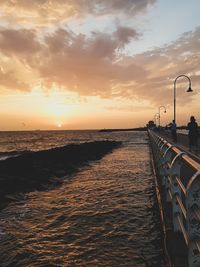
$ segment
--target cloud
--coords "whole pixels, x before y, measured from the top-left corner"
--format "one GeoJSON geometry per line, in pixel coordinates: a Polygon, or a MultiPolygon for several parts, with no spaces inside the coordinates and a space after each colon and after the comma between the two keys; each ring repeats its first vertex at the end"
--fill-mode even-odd
{"type": "Polygon", "coordinates": [[[148,6],[154,4],[157,0],[108,0],[92,0],[94,1],[86,0],[45,0],[36,0],[32,1],[22,0],[0,0],[0,7],[2,11],[2,19],[5,20],[14,22],[15,21],[22,24],[28,24],[33,22],[36,24],[52,24],[56,22],[60,22],[72,17],[80,17],[85,16],[89,14],[98,15],[115,13],[119,14],[123,13],[128,14],[132,16],[137,14],[146,10],[148,6]]]}
{"type": "Polygon", "coordinates": [[[102,1],[97,1],[100,5],[100,2],[102,6],[105,6],[106,10],[114,11],[112,10],[114,10],[118,12],[124,12],[130,14],[136,14],[142,11],[146,10],[147,7],[155,3],[157,1],[155,0],[139,0],[141,1],[133,0],[112,0],[108,1],[104,0],[102,1]]]}
{"type": "Polygon", "coordinates": [[[128,44],[133,38],[136,39],[140,36],[138,32],[136,30],[129,27],[119,26],[114,34],[116,38],[118,41],[119,46],[121,46],[123,48],[125,44],[128,44]]]}
{"type": "Polygon", "coordinates": [[[40,45],[38,41],[36,39],[36,32],[33,30],[19,29],[21,30],[9,29],[0,29],[0,48],[2,52],[9,55],[13,53],[33,53],[39,50],[40,49],[40,45]]]}
{"type": "Polygon", "coordinates": [[[13,71],[9,71],[5,72],[1,66],[0,71],[0,87],[5,89],[9,89],[8,88],[12,90],[13,89],[15,90],[26,91],[31,89],[29,85],[25,82],[20,79],[18,79],[13,71]]]}
{"type": "MultiPolygon", "coordinates": [[[[130,38],[137,38],[137,33],[126,28],[120,27],[111,35],[107,35],[102,33],[94,33],[90,39],[83,35],[71,36],[63,50],[56,54],[49,54],[45,62],[41,61],[40,68],[41,76],[49,81],[50,79],[64,88],[76,91],[82,95],[97,95],[108,98],[117,97],[139,99],[148,99],[154,104],[167,104],[171,102],[173,91],[173,82],[176,77],[182,73],[190,75],[195,85],[199,82],[199,76],[196,72],[200,56],[198,49],[199,43],[200,29],[196,29],[196,31],[185,34],[175,42],[167,46],[143,53],[139,55],[126,57],[119,56],[117,52],[120,47],[124,46],[130,42],[130,38]]],[[[177,87],[187,87],[187,81],[183,79],[178,82],[177,87]]],[[[195,93],[186,97],[182,97],[180,101],[185,104],[195,93]]],[[[59,39],[57,33],[51,36],[52,40],[59,39]]],[[[184,95],[184,91],[180,89],[179,96],[184,95]]],[[[46,42],[46,47],[51,47],[51,43],[46,42]]],[[[66,33],[67,39],[70,34],[66,33]]]]}
{"type": "MultiPolygon", "coordinates": [[[[135,87],[134,94],[139,98],[149,98],[153,103],[158,104],[166,104],[170,103],[173,96],[173,85],[175,78],[179,75],[184,74],[189,76],[192,80],[193,88],[197,87],[200,81],[199,68],[198,63],[200,59],[200,52],[198,48],[200,45],[200,28],[198,28],[194,31],[186,33],[173,43],[162,48],[155,49],[155,50],[146,52],[129,59],[129,61],[134,61],[135,64],[139,64],[143,65],[148,72],[148,76],[144,77],[142,82],[135,87]]],[[[198,91],[194,89],[194,93],[190,94],[184,94],[188,86],[188,81],[184,78],[180,78],[177,82],[176,87],[178,96],[181,96],[179,103],[184,104],[189,102],[198,92],[198,91]]]]}
{"type": "Polygon", "coordinates": [[[34,73],[38,72],[38,80],[42,81],[43,86],[51,88],[55,84],[62,88],[73,90],[85,95],[97,95],[106,96],[111,94],[112,88],[116,82],[120,82],[125,78],[131,80],[133,75],[129,67],[125,66],[124,67],[114,63],[118,57],[119,49],[123,48],[133,39],[138,37],[138,33],[133,29],[126,27],[119,26],[112,34],[107,34],[99,32],[93,32],[90,38],[82,34],[77,35],[69,30],[59,29],[52,33],[49,33],[43,36],[42,40],[35,30],[21,29],[17,30],[7,29],[0,29],[0,45],[1,53],[10,60],[10,66],[13,58],[19,62],[22,68],[28,67],[34,73]],[[127,74],[122,75],[125,67],[127,74]]]}
{"type": "MultiPolygon", "coordinates": [[[[134,41],[141,35],[134,29],[126,26],[118,25],[111,34],[100,32],[92,32],[90,36],[82,34],[77,34],[66,28],[58,28],[57,30],[45,33],[41,36],[40,31],[31,29],[8,29],[4,28],[0,30],[0,47],[2,57],[6,57],[6,62],[10,62],[6,74],[1,73],[0,77],[4,86],[25,90],[29,90],[26,77],[18,76],[16,69],[11,65],[14,58],[20,66],[22,72],[28,69],[29,73],[34,77],[36,83],[40,83],[45,89],[50,90],[54,85],[64,90],[70,90],[76,92],[80,95],[89,96],[99,96],[105,98],[139,99],[148,100],[154,105],[163,104],[165,105],[170,103],[173,95],[173,83],[175,78],[182,73],[190,76],[194,87],[198,85],[200,81],[199,65],[200,57],[199,46],[200,48],[200,27],[194,31],[186,33],[173,43],[138,55],[129,56],[124,53],[124,49],[128,44],[134,46],[134,41]],[[11,81],[11,84],[5,82],[6,79],[11,81]],[[16,87],[14,84],[16,80],[16,87]]],[[[177,84],[178,94],[181,98],[179,103],[183,104],[191,100],[197,92],[186,97],[183,89],[187,86],[187,81],[180,79],[177,84]]],[[[5,63],[2,63],[3,68],[5,63]]]]}
{"type": "Polygon", "coordinates": [[[123,66],[115,62],[118,58],[118,50],[130,42],[132,38],[137,38],[137,32],[127,27],[120,27],[111,35],[98,32],[94,32],[90,38],[83,35],[75,35],[63,30],[62,31],[58,31],[45,38],[46,51],[50,51],[44,59],[44,56],[40,57],[41,59],[39,66],[40,73],[44,81],[51,82],[56,83],[60,86],[70,90],[74,90],[84,95],[100,95],[104,97],[111,96],[112,94],[112,90],[116,85],[117,83],[126,82],[130,82],[135,76],[135,79],[145,71],[138,66],[135,66],[135,70],[133,73],[134,62],[129,66],[123,66]],[[57,44],[61,38],[63,39],[64,47],[57,47],[53,44],[57,44]],[[55,53],[51,53],[53,48],[55,53]]]}
{"type": "Polygon", "coordinates": [[[140,106],[134,105],[126,105],[122,107],[121,108],[118,104],[118,106],[111,106],[107,107],[107,110],[117,112],[115,111],[120,112],[137,113],[147,111],[145,110],[154,111],[154,108],[150,106],[146,106],[144,105],[140,106]]]}

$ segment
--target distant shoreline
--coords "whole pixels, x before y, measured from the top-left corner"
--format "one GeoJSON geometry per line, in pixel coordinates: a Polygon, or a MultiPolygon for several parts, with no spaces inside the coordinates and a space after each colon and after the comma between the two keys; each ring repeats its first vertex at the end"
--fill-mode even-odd
{"type": "Polygon", "coordinates": [[[100,132],[107,132],[122,131],[147,131],[147,127],[138,127],[140,128],[135,128],[121,129],[102,129],[98,131],[100,132]]]}

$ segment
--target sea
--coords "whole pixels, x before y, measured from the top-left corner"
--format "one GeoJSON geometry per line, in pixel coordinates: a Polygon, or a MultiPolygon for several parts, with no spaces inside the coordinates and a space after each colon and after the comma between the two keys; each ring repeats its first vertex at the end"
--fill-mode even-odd
{"type": "Polygon", "coordinates": [[[122,145],[100,159],[93,161],[63,178],[62,184],[45,190],[29,192],[11,202],[5,208],[0,211],[0,267],[48,267],[59,266],[74,267],[79,266],[90,267],[165,267],[163,248],[162,226],[156,197],[155,184],[151,162],[151,153],[147,133],[130,131],[116,132],[84,131],[25,131],[23,132],[0,132],[0,160],[5,160],[10,157],[16,157],[28,151],[39,151],[74,143],[79,144],[86,142],[108,140],[122,141],[122,145]]]}

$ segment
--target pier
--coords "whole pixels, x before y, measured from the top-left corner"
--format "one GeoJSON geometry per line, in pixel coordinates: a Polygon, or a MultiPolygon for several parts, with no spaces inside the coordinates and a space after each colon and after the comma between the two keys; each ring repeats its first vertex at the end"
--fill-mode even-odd
{"type": "MultiPolygon", "coordinates": [[[[160,206],[164,235],[164,244],[167,258],[169,262],[169,266],[178,267],[200,267],[200,165],[198,156],[188,152],[182,141],[182,145],[172,143],[167,135],[162,135],[150,130],[148,132],[152,151],[154,171],[155,171],[158,201],[160,206]]],[[[186,136],[180,137],[185,140],[186,136]]]]}

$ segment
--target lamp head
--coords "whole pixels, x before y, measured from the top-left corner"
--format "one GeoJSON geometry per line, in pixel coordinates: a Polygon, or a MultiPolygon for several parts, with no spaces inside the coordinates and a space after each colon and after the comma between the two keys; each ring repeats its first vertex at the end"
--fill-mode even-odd
{"type": "Polygon", "coordinates": [[[188,92],[193,92],[192,87],[191,89],[190,85],[187,91],[188,92]]]}

